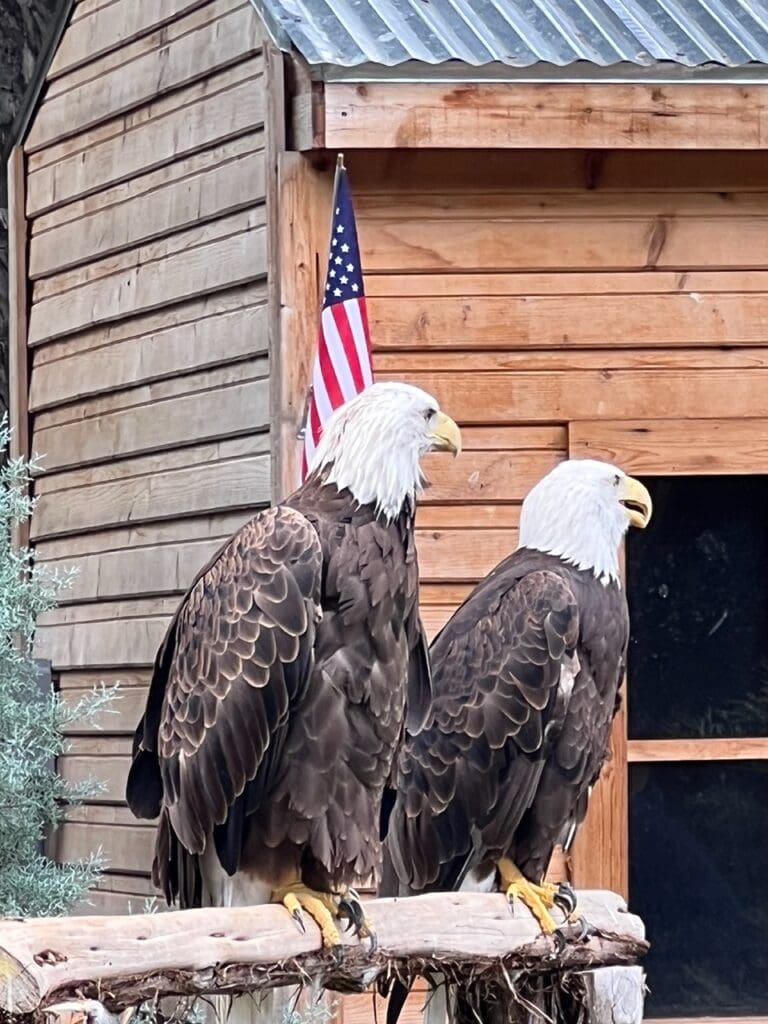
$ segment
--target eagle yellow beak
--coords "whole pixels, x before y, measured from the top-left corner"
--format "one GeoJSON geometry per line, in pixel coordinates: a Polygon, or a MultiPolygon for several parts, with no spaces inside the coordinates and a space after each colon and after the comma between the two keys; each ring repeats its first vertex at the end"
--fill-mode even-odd
{"type": "Polygon", "coordinates": [[[440,410],[433,417],[432,430],[429,436],[432,451],[452,451],[455,457],[461,450],[461,432],[456,422],[440,410]]]}
{"type": "Polygon", "coordinates": [[[627,511],[630,525],[642,529],[648,525],[652,514],[652,501],[649,493],[645,486],[635,478],[625,476],[622,483],[619,498],[620,503],[624,506],[627,511]]]}

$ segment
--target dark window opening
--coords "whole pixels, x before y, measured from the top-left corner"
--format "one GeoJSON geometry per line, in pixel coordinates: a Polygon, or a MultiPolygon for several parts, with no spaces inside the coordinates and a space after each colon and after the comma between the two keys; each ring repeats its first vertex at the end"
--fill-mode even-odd
{"type": "Polygon", "coordinates": [[[646,481],[655,503],[652,522],[645,531],[630,530],[627,542],[627,582],[631,619],[631,634],[629,654],[628,733],[631,739],[768,736],[768,476],[736,476],[732,477],[663,477],[646,481]]]}

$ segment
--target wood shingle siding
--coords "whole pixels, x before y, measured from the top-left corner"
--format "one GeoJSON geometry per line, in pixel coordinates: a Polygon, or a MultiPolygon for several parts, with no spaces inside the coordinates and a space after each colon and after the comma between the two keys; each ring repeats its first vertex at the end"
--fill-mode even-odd
{"type": "Polygon", "coordinates": [[[91,901],[101,913],[140,909],[148,892],[153,825],[134,821],[122,802],[132,735],[144,701],[151,663],[180,595],[222,541],[271,497],[271,470],[269,349],[265,59],[262,23],[245,0],[171,0],[161,5],[140,0],[84,0],[76,5],[48,74],[46,89],[26,140],[29,313],[29,397],[31,448],[43,456],[46,472],[34,482],[39,502],[31,529],[37,560],[58,568],[77,567],[79,575],[57,609],[39,618],[35,653],[51,660],[65,699],[74,701],[96,682],[120,682],[123,698],[93,726],[74,723],[61,771],[71,782],[98,777],[105,787],[91,802],[69,812],[56,840],[59,858],[86,856],[100,844],[109,866],[91,901]]]}

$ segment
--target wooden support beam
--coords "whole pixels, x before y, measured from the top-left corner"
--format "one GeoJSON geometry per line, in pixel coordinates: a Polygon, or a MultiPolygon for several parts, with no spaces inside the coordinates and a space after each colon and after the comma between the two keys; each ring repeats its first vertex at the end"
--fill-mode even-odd
{"type": "Polygon", "coordinates": [[[718,761],[729,760],[768,760],[768,737],[751,737],[725,738],[711,737],[709,738],[686,738],[643,740],[630,740],[627,744],[627,760],[631,763],[656,762],[718,761]]]}
{"type": "Polygon", "coordinates": [[[291,150],[304,151],[324,148],[324,83],[313,79],[307,64],[299,57],[290,54],[285,57],[290,110],[288,146],[291,150]]]}
{"type": "Polygon", "coordinates": [[[416,83],[378,82],[360,83],[334,82],[324,85],[324,142],[326,149],[393,148],[517,149],[760,150],[768,147],[768,134],[764,129],[768,104],[768,90],[762,85],[725,84],[507,83],[416,83]]]}
{"type": "Polygon", "coordinates": [[[576,887],[607,885],[624,895],[628,893],[628,860],[629,838],[627,807],[627,792],[628,778],[626,748],[626,696],[614,720],[610,739],[609,756],[590,795],[587,815],[576,835],[570,855],[571,863],[571,881],[576,887]]]}
{"type": "MultiPolygon", "coordinates": [[[[590,793],[587,814],[577,832],[570,852],[571,882],[575,887],[612,889],[627,899],[629,888],[629,837],[627,735],[627,706],[626,681],[622,681],[620,693],[620,703],[612,724],[608,756],[603,765],[598,779],[590,793]]],[[[626,551],[622,545],[620,556],[620,571],[622,578],[626,580],[626,551]]],[[[569,442],[569,453],[573,458],[573,444],[569,442]]]]}
{"type": "Polygon", "coordinates": [[[315,168],[308,159],[295,152],[278,153],[279,216],[276,228],[279,257],[279,324],[275,324],[271,356],[271,374],[273,394],[273,461],[274,500],[282,500],[298,486],[301,461],[301,447],[297,434],[303,420],[311,374],[311,363],[319,324],[322,258],[327,259],[333,179],[332,168],[325,171],[315,168]]]}
{"type": "Polygon", "coordinates": [[[9,389],[10,423],[13,433],[11,444],[11,457],[29,457],[29,446],[27,326],[28,322],[27,263],[27,222],[25,212],[24,156],[22,147],[17,146],[12,149],[8,163],[9,298],[9,389]]]}
{"type": "MultiPolygon", "coordinates": [[[[10,454],[12,458],[22,457],[28,458],[30,454],[29,410],[28,406],[29,384],[29,362],[27,345],[28,319],[27,262],[28,225],[25,212],[25,158],[22,146],[15,146],[11,151],[7,167],[8,185],[9,279],[9,336],[8,340],[9,392],[9,420],[11,428],[10,454]]],[[[15,547],[28,544],[30,525],[28,520],[13,527],[12,538],[15,547]]]]}
{"type": "Polygon", "coordinates": [[[573,942],[555,959],[550,940],[542,935],[529,912],[511,914],[505,898],[498,894],[448,893],[366,902],[366,909],[378,933],[379,945],[375,954],[346,933],[342,962],[321,951],[319,930],[309,919],[302,934],[283,907],[273,905],[245,908],[211,908],[153,915],[14,920],[0,922],[0,1008],[10,1014],[38,1013],[46,1007],[70,999],[97,999],[112,1011],[158,996],[240,993],[316,981],[329,990],[363,991],[380,976],[407,975],[438,971],[450,980],[497,970],[501,979],[512,970],[552,976],[560,972],[636,963],[648,949],[641,920],[628,912],[622,899],[611,892],[580,892],[578,905],[596,931],[587,943],[573,942]]]}

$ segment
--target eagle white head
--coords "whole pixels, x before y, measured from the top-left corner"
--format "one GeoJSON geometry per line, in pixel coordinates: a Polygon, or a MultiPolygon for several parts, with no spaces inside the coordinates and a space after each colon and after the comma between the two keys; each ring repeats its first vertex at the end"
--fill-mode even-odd
{"type": "Polygon", "coordinates": [[[374,504],[378,512],[390,519],[397,517],[407,499],[414,500],[424,482],[420,464],[421,457],[431,451],[450,451],[457,455],[461,447],[460,431],[455,422],[439,409],[437,401],[423,390],[402,382],[375,383],[336,410],[326,423],[310,467],[311,474],[329,468],[325,480],[341,489],[348,489],[360,505],[374,504]]]}
{"type": "Polygon", "coordinates": [[[592,571],[597,578],[608,581],[619,579],[619,546],[629,526],[644,528],[651,519],[653,501],[644,485],[615,466],[598,460],[574,459],[562,462],[535,485],[524,500],[520,517],[519,546],[555,555],[581,569],[592,571]]]}

